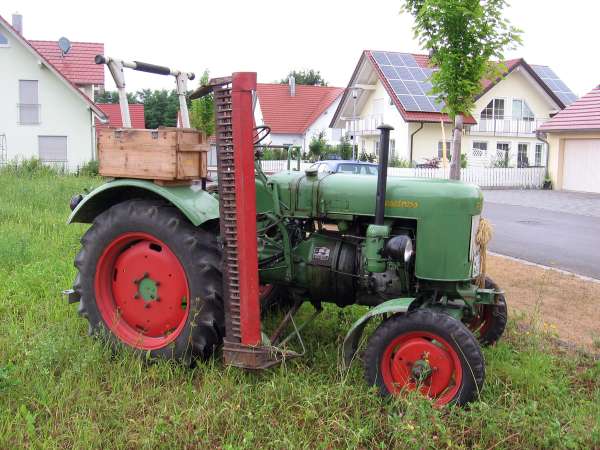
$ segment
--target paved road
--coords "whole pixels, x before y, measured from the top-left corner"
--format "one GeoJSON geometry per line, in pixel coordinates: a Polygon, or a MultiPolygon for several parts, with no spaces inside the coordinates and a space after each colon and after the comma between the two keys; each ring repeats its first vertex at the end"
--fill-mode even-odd
{"type": "Polygon", "coordinates": [[[490,245],[490,250],[502,254],[600,279],[600,214],[596,214],[596,203],[600,200],[598,196],[582,200],[577,193],[571,197],[562,195],[546,197],[546,201],[540,201],[540,191],[534,191],[529,194],[523,190],[517,195],[513,192],[498,193],[497,191],[485,191],[484,216],[490,219],[494,226],[494,237],[490,245]],[[584,202],[579,209],[572,208],[573,198],[584,202]],[[581,214],[574,214],[572,210],[581,214]]]}

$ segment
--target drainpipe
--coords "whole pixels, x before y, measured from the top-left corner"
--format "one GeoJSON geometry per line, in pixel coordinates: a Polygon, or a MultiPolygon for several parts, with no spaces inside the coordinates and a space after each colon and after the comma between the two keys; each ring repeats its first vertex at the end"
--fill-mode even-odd
{"type": "Polygon", "coordinates": [[[411,134],[410,139],[409,158],[409,162],[412,168],[413,154],[413,139],[416,134],[424,127],[424,123],[422,122],[420,122],[420,127],[412,133],[411,134]]]}
{"type": "Polygon", "coordinates": [[[545,178],[549,178],[549,171],[548,167],[549,161],[550,146],[548,141],[547,140],[547,136],[546,132],[536,131],[536,138],[546,144],[546,149],[545,174],[545,178]]]}

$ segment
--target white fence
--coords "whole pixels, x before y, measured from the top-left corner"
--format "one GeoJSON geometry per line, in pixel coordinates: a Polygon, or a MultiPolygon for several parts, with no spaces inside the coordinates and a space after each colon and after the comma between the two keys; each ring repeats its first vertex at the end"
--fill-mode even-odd
{"type": "MultiPolygon", "coordinates": [[[[484,188],[507,188],[540,189],[543,185],[545,174],[545,167],[517,168],[493,168],[474,167],[461,170],[461,181],[472,183],[484,188]]],[[[398,168],[388,167],[388,176],[449,179],[449,168],[398,168]]],[[[287,169],[287,160],[267,160],[260,163],[266,173],[273,173],[287,169]]],[[[309,162],[301,162],[300,170],[304,170],[313,164],[309,162]]],[[[293,160],[290,163],[292,169],[297,169],[297,161],[293,160]]],[[[209,172],[216,172],[216,167],[209,167],[209,172]]]]}

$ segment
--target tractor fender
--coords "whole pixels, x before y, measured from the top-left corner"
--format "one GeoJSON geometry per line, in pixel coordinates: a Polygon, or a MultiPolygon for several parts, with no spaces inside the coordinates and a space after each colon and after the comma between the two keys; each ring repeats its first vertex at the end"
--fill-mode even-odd
{"type": "Polygon", "coordinates": [[[373,317],[389,313],[393,314],[406,313],[415,299],[416,298],[411,297],[407,298],[400,298],[392,299],[378,305],[370,310],[353,324],[345,337],[343,344],[343,362],[345,369],[349,368],[359,347],[361,337],[366,326],[373,317]]]}
{"type": "Polygon", "coordinates": [[[164,199],[182,212],[194,226],[198,226],[206,222],[219,217],[219,202],[214,196],[195,185],[179,186],[161,186],[150,181],[131,179],[117,179],[103,184],[85,195],[72,212],[67,223],[91,223],[95,217],[115,204],[134,198],[155,199],[164,199]]]}

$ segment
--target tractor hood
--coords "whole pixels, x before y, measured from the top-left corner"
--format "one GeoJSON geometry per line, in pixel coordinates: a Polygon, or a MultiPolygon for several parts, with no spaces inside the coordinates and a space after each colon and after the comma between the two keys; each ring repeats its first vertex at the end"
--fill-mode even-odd
{"type": "MultiPolygon", "coordinates": [[[[280,199],[289,207],[293,215],[299,217],[313,217],[350,218],[348,216],[373,216],[375,212],[375,205],[377,177],[368,175],[332,174],[307,176],[304,172],[288,171],[273,175],[269,180],[278,187],[280,199]]],[[[447,216],[472,216],[480,214],[483,201],[482,191],[476,186],[457,181],[437,179],[388,177],[385,204],[385,216],[391,218],[413,218],[417,219],[447,216]]]]}

